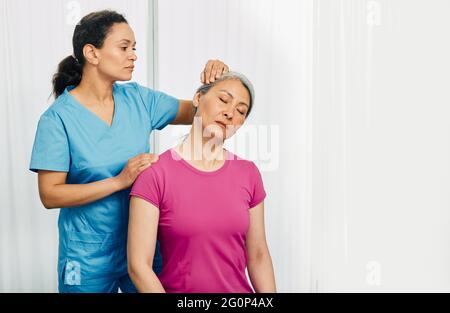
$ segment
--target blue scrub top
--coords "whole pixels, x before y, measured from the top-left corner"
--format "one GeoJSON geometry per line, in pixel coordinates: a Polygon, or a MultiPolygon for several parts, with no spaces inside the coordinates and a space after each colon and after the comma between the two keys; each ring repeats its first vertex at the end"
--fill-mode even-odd
{"type": "MultiPolygon", "coordinates": [[[[74,86],[68,87],[43,114],[39,121],[31,157],[30,170],[34,171],[43,170],[67,172],[66,184],[85,184],[116,176],[121,172],[129,159],[139,154],[149,152],[149,136],[152,130],[161,129],[175,119],[179,106],[179,101],[175,98],[139,85],[135,83],[113,84],[113,94],[115,106],[111,127],[96,115],[77,101],[69,92],[74,86]]],[[[107,197],[85,205],[69,208],[61,208],[58,222],[59,230],[59,248],[58,269],[59,277],[65,284],[74,285],[101,283],[127,274],[126,245],[130,188],[115,193],[107,197]]]]}

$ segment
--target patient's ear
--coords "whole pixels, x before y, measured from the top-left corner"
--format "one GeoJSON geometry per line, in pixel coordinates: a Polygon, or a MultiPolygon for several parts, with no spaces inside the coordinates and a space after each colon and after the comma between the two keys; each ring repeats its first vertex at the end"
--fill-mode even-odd
{"type": "Polygon", "coordinates": [[[193,106],[197,108],[199,107],[199,105],[201,94],[202,93],[198,92],[194,95],[193,102],[193,106]]]}

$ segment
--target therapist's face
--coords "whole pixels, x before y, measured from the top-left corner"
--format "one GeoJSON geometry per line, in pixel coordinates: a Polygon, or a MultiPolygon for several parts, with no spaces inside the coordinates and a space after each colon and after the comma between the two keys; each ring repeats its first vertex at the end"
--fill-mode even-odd
{"type": "Polygon", "coordinates": [[[217,83],[205,94],[196,93],[194,100],[194,105],[198,106],[196,117],[200,117],[202,125],[203,133],[207,136],[219,132],[224,140],[231,137],[242,125],[245,121],[250,102],[250,97],[249,93],[242,83],[237,79],[228,79],[217,83]]]}
{"type": "Polygon", "coordinates": [[[96,51],[98,63],[97,66],[98,71],[107,79],[115,81],[127,81],[131,79],[134,68],[134,64],[137,59],[135,52],[135,47],[136,43],[134,33],[130,26],[126,23],[115,23],[111,28],[105,39],[102,47],[96,51]]]}

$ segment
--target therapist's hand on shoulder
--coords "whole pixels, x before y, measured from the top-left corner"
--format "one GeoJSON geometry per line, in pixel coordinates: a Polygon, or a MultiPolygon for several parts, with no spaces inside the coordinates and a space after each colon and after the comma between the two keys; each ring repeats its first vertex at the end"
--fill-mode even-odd
{"type": "Polygon", "coordinates": [[[208,84],[214,82],[216,78],[217,79],[221,77],[221,75],[228,72],[229,68],[226,64],[219,60],[209,60],[206,64],[204,69],[201,73],[201,82],[204,84],[208,84]]]}
{"type": "Polygon", "coordinates": [[[129,159],[127,163],[123,169],[120,174],[115,177],[117,181],[120,185],[122,190],[130,187],[134,182],[140,173],[149,167],[159,159],[158,155],[154,154],[147,153],[143,153],[136,156],[130,159],[129,159]]]}

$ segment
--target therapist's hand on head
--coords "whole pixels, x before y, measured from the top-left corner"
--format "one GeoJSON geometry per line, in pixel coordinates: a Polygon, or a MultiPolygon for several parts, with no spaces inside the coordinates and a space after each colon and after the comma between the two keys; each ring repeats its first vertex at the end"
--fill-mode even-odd
{"type": "Polygon", "coordinates": [[[226,73],[229,71],[229,67],[221,61],[219,60],[209,60],[205,66],[204,70],[201,73],[201,83],[206,84],[208,84],[214,82],[216,78],[217,79],[221,77],[221,75],[226,73]]]}
{"type": "Polygon", "coordinates": [[[120,185],[122,189],[129,188],[134,182],[139,174],[146,169],[152,165],[150,164],[157,162],[159,158],[158,155],[154,154],[147,153],[143,153],[136,156],[128,160],[127,164],[122,170],[120,174],[116,176],[116,179],[120,185]]]}

